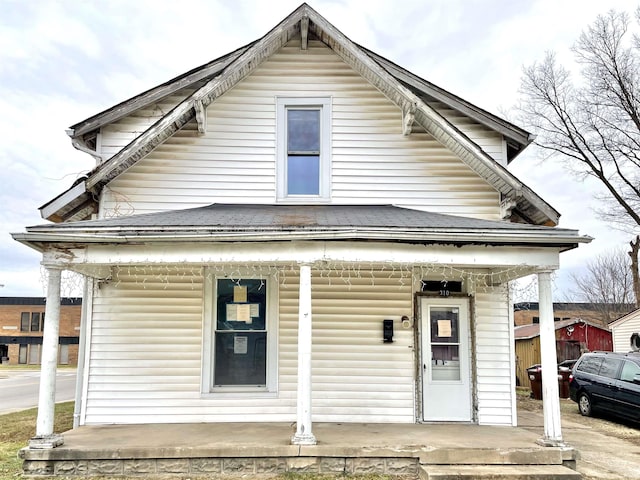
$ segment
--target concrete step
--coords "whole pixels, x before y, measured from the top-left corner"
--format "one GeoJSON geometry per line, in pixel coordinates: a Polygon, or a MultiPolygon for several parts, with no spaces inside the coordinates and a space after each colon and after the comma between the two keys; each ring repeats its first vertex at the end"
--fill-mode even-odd
{"type": "Polygon", "coordinates": [[[420,480],[581,480],[582,476],[577,472],[561,465],[453,465],[449,466],[439,465],[420,465],[420,480]]]}
{"type": "Polygon", "coordinates": [[[490,448],[435,448],[421,452],[419,458],[420,464],[427,465],[546,465],[561,465],[565,462],[575,460],[576,456],[575,450],[571,448],[549,448],[528,448],[512,449],[490,448]]]}

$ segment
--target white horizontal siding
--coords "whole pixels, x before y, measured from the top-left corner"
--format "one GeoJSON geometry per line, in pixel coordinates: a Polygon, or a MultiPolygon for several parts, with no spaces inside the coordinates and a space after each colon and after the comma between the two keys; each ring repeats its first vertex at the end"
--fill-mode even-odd
{"type": "Polygon", "coordinates": [[[295,418],[295,397],[291,395],[282,397],[256,398],[252,395],[215,398],[201,395],[203,300],[203,279],[198,269],[168,268],[155,271],[150,267],[146,270],[138,269],[130,275],[119,273],[117,281],[102,286],[94,298],[90,361],[85,423],[148,423],[274,421],[290,421],[295,418]]]}
{"type": "Polygon", "coordinates": [[[512,404],[514,400],[511,381],[512,375],[510,357],[511,345],[510,347],[508,295],[505,287],[497,287],[487,292],[476,293],[475,302],[475,319],[477,390],[478,412],[478,424],[491,424],[512,425],[512,404]]]}
{"type": "MultiPolygon", "coordinates": [[[[388,271],[360,271],[360,278],[346,278],[336,272],[329,276],[313,271],[312,276],[312,333],[313,337],[312,360],[313,420],[319,422],[377,422],[414,423],[414,359],[412,330],[402,330],[399,319],[403,315],[412,316],[412,295],[410,282],[402,286],[397,275],[390,276],[388,271]],[[382,323],[383,319],[394,319],[395,332],[394,343],[386,344],[382,342],[382,323]]],[[[297,346],[298,298],[297,278],[287,275],[287,288],[282,288],[280,294],[280,388],[294,393],[297,386],[297,346]]]]}
{"type": "MultiPolygon", "coordinates": [[[[417,126],[411,136],[403,136],[401,110],[348,66],[326,46],[316,41],[310,42],[310,50],[300,51],[298,41],[293,41],[268,60],[251,75],[207,108],[207,134],[199,136],[194,122],[182,129],[109,185],[102,200],[102,215],[141,213],[201,206],[213,203],[274,203],[276,199],[276,96],[330,96],[332,100],[332,192],[332,202],[338,204],[392,204],[445,213],[493,219],[499,218],[499,197],[496,191],[480,178],[451,152],[417,126]]],[[[152,113],[144,111],[131,120],[122,120],[103,134],[106,149],[124,146],[133,133],[151,122],[152,113]]],[[[450,114],[479,144],[493,152],[496,135],[450,114]]]]}
{"type": "Polygon", "coordinates": [[[107,159],[113,156],[170,111],[187,97],[193,93],[193,89],[182,89],[172,94],[153,104],[140,109],[134,112],[128,116],[105,126],[101,130],[99,146],[100,148],[99,152],[107,159]]]}
{"type": "MultiPolygon", "coordinates": [[[[155,271],[150,267],[144,272],[140,269],[130,274],[121,273],[110,284],[103,284],[94,297],[85,424],[116,423],[139,423],[296,421],[297,367],[298,280],[296,271],[280,276],[278,339],[278,392],[273,395],[245,394],[230,395],[201,394],[203,303],[203,279],[198,269],[168,268],[155,271]]],[[[313,273],[312,291],[313,303],[313,420],[317,421],[413,423],[414,419],[414,399],[412,331],[401,329],[399,320],[402,315],[411,316],[412,298],[410,282],[404,287],[396,276],[386,272],[359,271],[360,278],[349,278],[340,274],[313,273]],[[396,319],[395,343],[382,343],[382,320],[386,318],[396,319]]]]}
{"type": "Polygon", "coordinates": [[[197,399],[200,382],[200,363],[202,308],[201,277],[188,270],[174,269],[170,272],[153,272],[150,267],[147,274],[129,275],[122,273],[111,283],[103,284],[94,296],[85,423],[124,423],[147,422],[157,418],[158,409],[197,399]]]}
{"type": "Polygon", "coordinates": [[[637,314],[616,326],[612,327],[613,346],[614,352],[629,352],[631,348],[630,343],[631,337],[633,333],[640,333],[640,310],[637,314]]]}

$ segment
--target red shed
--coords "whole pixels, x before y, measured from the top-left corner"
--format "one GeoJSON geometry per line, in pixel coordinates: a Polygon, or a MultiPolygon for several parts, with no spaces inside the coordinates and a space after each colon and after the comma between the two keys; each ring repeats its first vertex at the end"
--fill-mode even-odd
{"type": "MultiPolygon", "coordinates": [[[[559,321],[555,321],[556,339],[556,347],[558,362],[579,358],[583,352],[592,351],[613,351],[612,333],[607,327],[577,318],[559,321]]],[[[529,386],[529,381],[526,370],[530,365],[540,364],[541,360],[540,354],[539,323],[515,327],[514,331],[516,358],[516,375],[522,386],[529,386]]]]}

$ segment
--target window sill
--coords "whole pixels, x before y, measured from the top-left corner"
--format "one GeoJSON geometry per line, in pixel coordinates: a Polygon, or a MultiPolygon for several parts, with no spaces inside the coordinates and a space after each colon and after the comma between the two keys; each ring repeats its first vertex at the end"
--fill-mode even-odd
{"type": "Polygon", "coordinates": [[[241,399],[264,398],[278,398],[278,392],[274,392],[261,390],[228,390],[217,390],[210,392],[201,393],[201,399],[218,399],[222,398],[227,399],[241,399]]]}
{"type": "Polygon", "coordinates": [[[314,196],[295,196],[297,197],[292,197],[278,198],[277,201],[278,204],[331,204],[331,198],[321,198],[314,196]]]}

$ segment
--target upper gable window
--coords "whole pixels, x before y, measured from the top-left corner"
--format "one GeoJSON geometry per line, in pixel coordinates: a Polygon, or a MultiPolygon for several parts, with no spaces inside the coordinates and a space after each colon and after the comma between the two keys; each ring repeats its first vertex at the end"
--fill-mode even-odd
{"type": "Polygon", "coordinates": [[[298,98],[278,97],[277,102],[278,159],[277,164],[277,193],[279,201],[296,201],[305,202],[330,200],[330,114],[331,106],[330,99],[326,97],[316,98],[298,98]]]}

